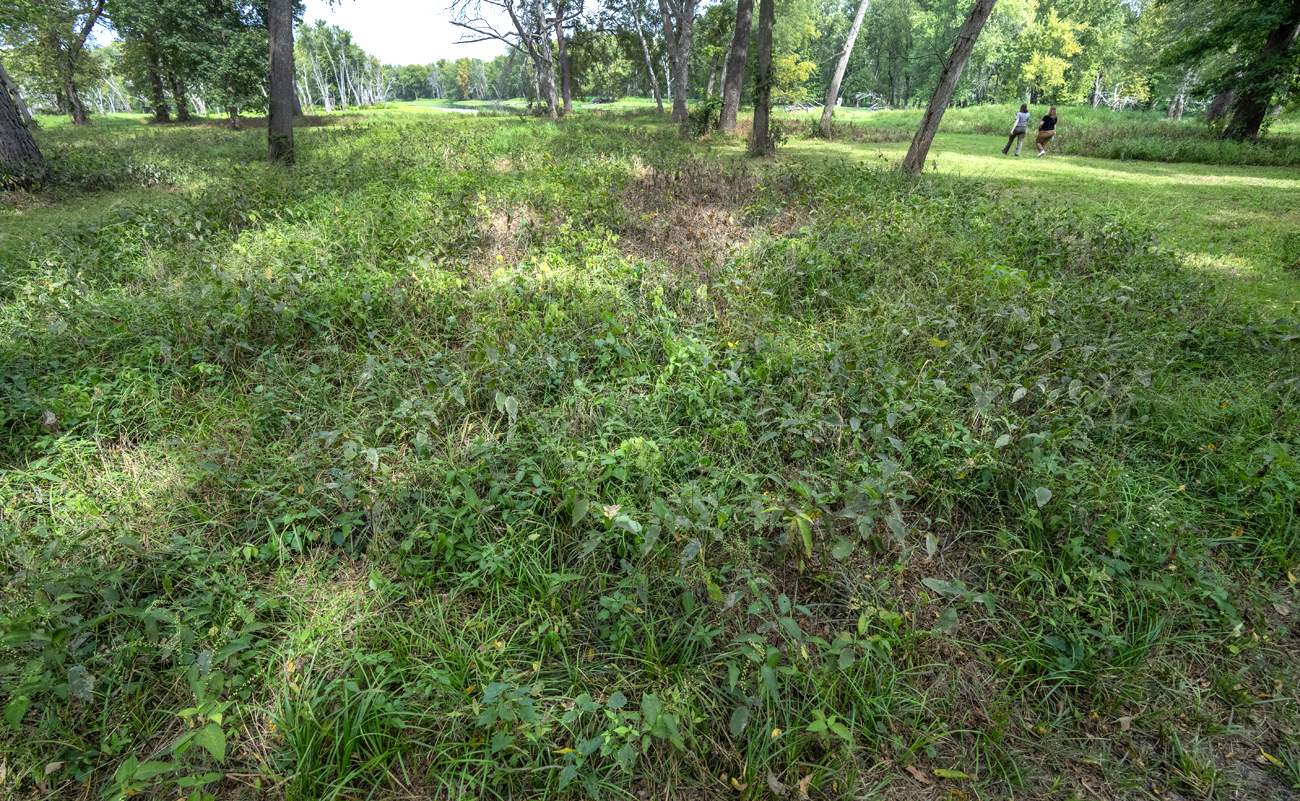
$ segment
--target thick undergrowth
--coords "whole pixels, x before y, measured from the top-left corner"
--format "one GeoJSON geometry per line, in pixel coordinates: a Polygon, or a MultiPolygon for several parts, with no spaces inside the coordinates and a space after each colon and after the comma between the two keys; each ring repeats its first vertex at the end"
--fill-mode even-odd
{"type": "MultiPolygon", "coordinates": [[[[1294,620],[1299,552],[1297,329],[1231,301],[1130,220],[1079,217],[1066,208],[1007,209],[981,185],[851,164],[753,166],[698,157],[669,130],[621,127],[616,121],[450,120],[304,131],[295,171],[231,162],[205,166],[201,189],[7,245],[0,263],[0,539],[0,701],[5,711],[0,786],[12,798],[651,797],[1134,797],[1289,797],[1300,783],[1294,620]]],[[[89,164],[121,162],[107,136],[89,164]]]]}

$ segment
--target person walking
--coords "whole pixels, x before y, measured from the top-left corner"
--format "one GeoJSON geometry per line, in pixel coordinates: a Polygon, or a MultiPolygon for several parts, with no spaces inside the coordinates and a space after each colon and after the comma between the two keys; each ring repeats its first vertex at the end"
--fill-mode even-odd
{"type": "Polygon", "coordinates": [[[1049,107],[1048,113],[1042,118],[1036,139],[1035,144],[1038,150],[1038,157],[1044,156],[1046,152],[1046,144],[1054,137],[1057,120],[1057,113],[1055,105],[1049,107]]]}
{"type": "Polygon", "coordinates": [[[1020,156],[1030,114],[1026,104],[1021,104],[1019,113],[1016,114],[1007,145],[1002,149],[1002,153],[1007,154],[1013,141],[1016,143],[1016,148],[1015,155],[1020,156]]]}

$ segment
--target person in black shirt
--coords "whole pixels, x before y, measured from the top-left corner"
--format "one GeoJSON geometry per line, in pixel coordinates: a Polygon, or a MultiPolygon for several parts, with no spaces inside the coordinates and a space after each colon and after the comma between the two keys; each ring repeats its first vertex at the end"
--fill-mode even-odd
{"type": "Polygon", "coordinates": [[[1035,143],[1038,150],[1038,157],[1042,157],[1046,152],[1046,144],[1054,137],[1057,120],[1057,113],[1055,105],[1049,107],[1048,113],[1042,118],[1035,143]]]}

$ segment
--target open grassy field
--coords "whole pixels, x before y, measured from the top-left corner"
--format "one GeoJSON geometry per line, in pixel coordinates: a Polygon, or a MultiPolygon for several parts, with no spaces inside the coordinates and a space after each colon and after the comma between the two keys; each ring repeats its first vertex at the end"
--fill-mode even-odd
{"type": "Polygon", "coordinates": [[[108,121],[75,132],[48,125],[39,137],[63,181],[0,205],[0,797],[20,799],[702,798],[983,799],[1293,798],[1300,789],[1300,591],[1300,355],[1290,251],[1300,180],[1283,168],[1001,156],[992,137],[943,133],[932,152],[939,167],[912,181],[889,167],[905,143],[791,138],[778,158],[750,162],[737,139],[686,141],[659,119],[600,112],[555,123],[394,108],[297,131],[301,162],[291,171],[264,163],[265,131],[108,121]]]}

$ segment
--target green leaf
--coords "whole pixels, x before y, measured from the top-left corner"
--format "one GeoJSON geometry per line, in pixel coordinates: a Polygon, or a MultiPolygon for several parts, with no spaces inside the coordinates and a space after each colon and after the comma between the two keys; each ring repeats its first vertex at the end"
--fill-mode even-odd
{"type": "Polygon", "coordinates": [[[808,556],[812,557],[812,537],[811,528],[809,522],[802,517],[796,518],[798,528],[808,556]]]}
{"type": "Polygon", "coordinates": [[[776,679],[775,673],[771,666],[765,664],[760,669],[760,673],[765,687],[771,698],[775,698],[779,697],[779,690],[776,679]]]}
{"type": "Polygon", "coordinates": [[[847,670],[856,662],[856,655],[852,647],[843,647],[839,654],[838,664],[839,670],[847,670]]]}
{"type": "Polygon", "coordinates": [[[664,713],[659,720],[667,727],[669,734],[668,740],[679,750],[685,750],[685,745],[680,735],[677,719],[675,715],[664,713]]]}
{"type": "Polygon", "coordinates": [[[941,612],[935,626],[935,631],[942,632],[946,632],[957,624],[958,620],[958,614],[954,608],[948,607],[941,612]]]}
{"type": "Polygon", "coordinates": [[[747,705],[742,704],[734,709],[730,717],[730,730],[733,737],[739,737],[747,725],[749,718],[749,709],[747,705]]]}
{"type": "Polygon", "coordinates": [[[719,603],[722,599],[722,592],[720,587],[716,584],[712,582],[707,582],[707,590],[709,597],[714,601],[719,603]]]}
{"type": "Polygon", "coordinates": [[[842,560],[851,555],[855,547],[855,543],[850,539],[845,538],[837,541],[832,548],[832,556],[837,560],[842,560]]]}
{"type": "Polygon", "coordinates": [[[828,725],[831,731],[849,743],[853,743],[853,736],[851,730],[841,722],[837,721],[833,721],[828,725]]]}
{"type": "Polygon", "coordinates": [[[148,762],[140,765],[135,771],[134,778],[139,781],[144,781],[174,770],[176,766],[174,764],[163,762],[148,762]]]}
{"type": "Polygon", "coordinates": [[[26,696],[16,696],[5,706],[5,718],[8,724],[14,728],[18,728],[30,705],[30,699],[26,696]]]}
{"type": "Polygon", "coordinates": [[[648,693],[642,696],[641,709],[643,720],[643,727],[651,727],[659,717],[662,710],[662,704],[654,693],[648,693]]]}
{"type": "Polygon", "coordinates": [[[626,696],[620,691],[615,691],[607,701],[606,706],[610,709],[618,710],[623,708],[627,702],[626,696]]]}
{"type": "Polygon", "coordinates": [[[1038,487],[1035,491],[1035,499],[1038,507],[1040,508],[1047,504],[1051,500],[1052,496],[1051,490],[1044,487],[1038,487]]]}
{"type": "Polygon", "coordinates": [[[518,402],[517,398],[513,396],[510,396],[505,399],[505,410],[512,424],[516,420],[518,412],[518,402]]]}
{"type": "Polygon", "coordinates": [[[955,770],[939,768],[934,768],[933,773],[941,778],[956,779],[970,779],[974,777],[959,771],[955,770]]]}
{"type": "Polygon", "coordinates": [[[114,781],[120,785],[128,783],[133,778],[138,765],[138,759],[133,755],[129,755],[119,766],[114,775],[114,781]]]}
{"type": "Polygon", "coordinates": [[[569,764],[564,767],[559,776],[558,789],[562,791],[577,777],[578,769],[577,764],[569,764]]]}
{"type": "Polygon", "coordinates": [[[1000,449],[1005,446],[1010,442],[1011,438],[1009,434],[1003,434],[996,440],[995,445],[995,449],[1000,449]]]}
{"type": "Polygon", "coordinates": [[[588,511],[589,505],[589,501],[584,497],[576,497],[573,502],[572,509],[571,526],[575,526],[581,521],[588,511]]]}
{"type": "Polygon", "coordinates": [[[208,751],[211,756],[219,762],[224,761],[226,742],[226,737],[220,725],[215,723],[210,723],[196,732],[194,736],[194,741],[208,751]]]}
{"type": "Polygon", "coordinates": [[[67,670],[67,680],[72,694],[79,699],[88,703],[93,701],[93,690],[97,679],[85,667],[77,665],[67,670]]]}

